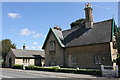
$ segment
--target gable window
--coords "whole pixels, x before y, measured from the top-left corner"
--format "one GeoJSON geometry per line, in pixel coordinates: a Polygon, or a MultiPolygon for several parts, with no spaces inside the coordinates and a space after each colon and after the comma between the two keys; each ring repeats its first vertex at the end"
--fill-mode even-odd
{"type": "Polygon", "coordinates": [[[100,56],[95,56],[95,64],[101,64],[101,56],[99,55],[100,56]]]}
{"type": "Polygon", "coordinates": [[[50,51],[54,51],[55,49],[55,41],[50,41],[49,44],[49,49],[50,51]]]}

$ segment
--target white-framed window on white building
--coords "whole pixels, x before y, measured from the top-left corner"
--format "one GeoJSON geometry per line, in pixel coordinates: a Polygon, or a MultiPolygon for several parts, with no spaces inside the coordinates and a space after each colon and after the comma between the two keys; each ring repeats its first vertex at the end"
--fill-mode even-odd
{"type": "Polygon", "coordinates": [[[94,57],[95,61],[95,64],[102,64],[101,61],[101,56],[99,55],[100,56],[96,56],[94,57]]]}
{"type": "Polygon", "coordinates": [[[30,60],[31,59],[23,59],[23,64],[29,64],[30,60]]]}
{"type": "Polygon", "coordinates": [[[28,59],[28,64],[30,64],[30,59],[28,59]]]}
{"type": "Polygon", "coordinates": [[[24,65],[26,62],[26,60],[24,58],[23,61],[24,65]]]}
{"type": "Polygon", "coordinates": [[[55,49],[55,41],[50,41],[49,44],[49,49],[50,51],[54,51],[55,49]]]}

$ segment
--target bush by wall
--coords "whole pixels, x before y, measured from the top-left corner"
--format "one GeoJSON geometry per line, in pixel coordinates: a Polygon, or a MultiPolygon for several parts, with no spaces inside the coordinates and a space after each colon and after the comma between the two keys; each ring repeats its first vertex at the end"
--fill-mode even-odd
{"type": "Polygon", "coordinates": [[[100,73],[103,73],[99,70],[89,69],[77,69],[63,68],[58,67],[60,66],[48,67],[42,67],[34,66],[30,65],[32,66],[26,66],[26,70],[32,70],[45,71],[58,72],[70,73],[79,74],[87,74],[92,75],[101,76],[102,74],[100,73]]]}
{"type": "Polygon", "coordinates": [[[23,65],[15,64],[13,66],[14,69],[23,69],[23,65]]]}
{"type": "MultiPolygon", "coordinates": [[[[27,70],[31,70],[44,71],[58,72],[68,73],[81,74],[87,74],[92,75],[101,76],[102,74],[103,73],[99,70],[89,69],[77,69],[63,68],[58,67],[60,66],[48,67],[42,67],[31,65],[27,66],[25,66],[26,71],[27,70]]],[[[23,65],[20,65],[16,64],[12,67],[15,69],[23,69],[23,65]]]]}

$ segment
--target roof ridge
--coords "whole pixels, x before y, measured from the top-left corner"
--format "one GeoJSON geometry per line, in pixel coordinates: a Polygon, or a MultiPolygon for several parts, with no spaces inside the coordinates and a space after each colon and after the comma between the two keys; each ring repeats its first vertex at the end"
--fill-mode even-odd
{"type": "Polygon", "coordinates": [[[14,50],[21,50],[32,51],[44,51],[42,50],[34,50],[22,49],[11,49],[14,50]]]}
{"type": "Polygon", "coordinates": [[[97,24],[105,22],[112,20],[114,19],[107,19],[107,20],[96,22],[93,24],[97,24]]]}
{"type": "Polygon", "coordinates": [[[77,28],[72,28],[64,30],[62,32],[66,31],[70,31],[70,30],[79,28],[81,27],[75,27],[77,28]]]}
{"type": "MultiPolygon", "coordinates": [[[[108,19],[106,20],[97,22],[93,23],[96,24],[106,22],[111,20],[113,19],[108,19]]],[[[61,32],[68,31],[74,29],[81,28],[79,27],[75,27],[77,28],[72,28],[64,30],[61,32]]]]}

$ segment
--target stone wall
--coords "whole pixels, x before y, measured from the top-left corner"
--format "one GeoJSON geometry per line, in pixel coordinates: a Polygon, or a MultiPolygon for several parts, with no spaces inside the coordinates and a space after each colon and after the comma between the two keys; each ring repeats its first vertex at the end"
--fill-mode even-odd
{"type": "Polygon", "coordinates": [[[56,65],[61,65],[59,66],[64,65],[64,59],[63,54],[64,54],[63,50],[60,46],[55,37],[53,33],[50,33],[49,39],[47,41],[45,48],[45,64],[46,66],[50,66],[50,62],[52,61],[51,57],[52,59],[54,56],[55,64],[56,65]],[[49,42],[51,41],[55,41],[55,51],[50,52],[49,46],[50,46],[49,42]]]}
{"type": "Polygon", "coordinates": [[[6,67],[10,67],[10,64],[9,61],[11,57],[11,66],[12,68],[15,63],[15,56],[12,52],[11,50],[10,50],[6,57],[5,66],[6,67]]]}
{"type": "Polygon", "coordinates": [[[23,65],[23,59],[15,59],[15,64],[18,64],[23,65]]]}
{"type": "Polygon", "coordinates": [[[116,48],[114,48],[114,46],[113,42],[110,42],[111,54],[112,60],[118,59],[117,58],[118,52],[116,48]]]}
{"type": "Polygon", "coordinates": [[[64,53],[66,53],[65,57],[66,61],[66,66],[69,67],[73,67],[88,68],[100,68],[100,65],[103,64],[101,65],[110,65],[108,66],[112,65],[111,52],[110,47],[110,43],[102,43],[104,44],[99,44],[89,45],[76,47],[66,48],[66,52],[64,53]],[[95,61],[95,56],[100,56],[101,60],[101,63],[102,64],[100,64],[96,64],[95,61]],[[71,56],[75,56],[76,58],[76,64],[73,64],[71,61],[71,56]]]}
{"type": "MultiPolygon", "coordinates": [[[[15,64],[18,64],[23,65],[23,59],[15,59],[15,64]]],[[[27,64],[31,65],[34,65],[34,59],[29,59],[29,63],[27,64]]]]}
{"type": "MultiPolygon", "coordinates": [[[[10,50],[6,57],[5,66],[6,67],[10,67],[10,58],[11,60],[11,66],[12,68],[14,64],[16,64],[23,65],[24,63],[23,62],[23,58],[16,58],[14,54],[13,54],[11,50],[10,50]]],[[[29,59],[29,61],[28,65],[34,65],[34,63],[35,59],[29,59]]],[[[45,62],[43,58],[41,61],[41,62],[43,66],[45,62]]],[[[28,59],[27,60],[28,62],[28,59]]]]}

